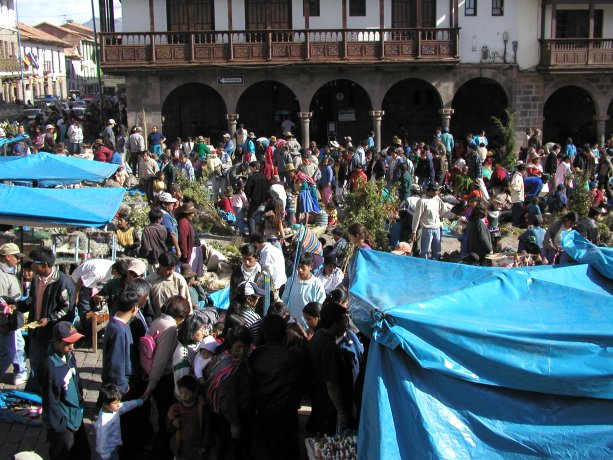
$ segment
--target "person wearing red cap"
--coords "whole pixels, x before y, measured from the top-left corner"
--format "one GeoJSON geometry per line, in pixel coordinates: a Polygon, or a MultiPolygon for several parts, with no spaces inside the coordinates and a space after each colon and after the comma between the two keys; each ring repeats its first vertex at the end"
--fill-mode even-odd
{"type": "Polygon", "coordinates": [[[86,460],[90,458],[90,448],[83,422],[83,397],[76,360],[73,353],[74,344],[85,336],[77,332],[70,322],[60,321],[53,326],[52,335],[52,341],[49,347],[47,357],[42,361],[37,377],[42,390],[43,412],[43,422],[46,429],[49,443],[49,450],[48,459],[82,459],[86,460]]]}

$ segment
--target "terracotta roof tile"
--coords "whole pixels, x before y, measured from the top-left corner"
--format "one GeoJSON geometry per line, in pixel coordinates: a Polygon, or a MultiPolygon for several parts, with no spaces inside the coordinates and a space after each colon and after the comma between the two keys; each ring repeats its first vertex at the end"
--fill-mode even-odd
{"type": "Polygon", "coordinates": [[[30,41],[63,47],[65,48],[71,45],[55,36],[33,27],[20,22],[18,22],[18,25],[22,41],[30,41]]]}

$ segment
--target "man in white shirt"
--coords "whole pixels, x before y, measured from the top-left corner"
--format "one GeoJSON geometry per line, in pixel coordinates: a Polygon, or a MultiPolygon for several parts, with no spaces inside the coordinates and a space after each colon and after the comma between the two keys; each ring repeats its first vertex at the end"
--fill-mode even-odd
{"type": "Polygon", "coordinates": [[[344,274],[340,268],[338,268],[337,257],[333,254],[328,254],[324,259],[323,267],[315,273],[315,277],[321,281],[324,286],[325,291],[327,295],[341,285],[344,279],[344,274]]]}
{"type": "Polygon", "coordinates": [[[320,280],[313,276],[311,272],[313,261],[313,255],[306,253],[302,255],[298,265],[297,273],[293,275],[283,294],[283,300],[288,307],[289,313],[292,318],[306,330],[308,328],[302,312],[305,305],[310,302],[315,302],[324,303],[326,296],[325,289],[320,280]]]}
{"type": "Polygon", "coordinates": [[[512,224],[516,226],[520,225],[522,216],[525,196],[524,191],[524,177],[526,169],[526,164],[521,163],[516,166],[516,169],[511,178],[510,184],[509,186],[511,194],[512,212],[512,224]]]}
{"type": "Polygon", "coordinates": [[[260,232],[253,234],[252,241],[257,247],[259,252],[259,262],[262,268],[269,272],[274,289],[277,293],[282,286],[286,284],[287,280],[285,272],[285,261],[282,250],[269,242],[266,239],[260,232]]]}
{"type": "Polygon", "coordinates": [[[441,217],[447,212],[446,205],[438,195],[440,187],[438,183],[434,182],[428,182],[426,196],[419,199],[415,207],[412,224],[411,240],[415,242],[418,228],[422,229],[420,257],[427,258],[430,249],[432,249],[430,258],[434,260],[439,260],[441,253],[441,217]]]}

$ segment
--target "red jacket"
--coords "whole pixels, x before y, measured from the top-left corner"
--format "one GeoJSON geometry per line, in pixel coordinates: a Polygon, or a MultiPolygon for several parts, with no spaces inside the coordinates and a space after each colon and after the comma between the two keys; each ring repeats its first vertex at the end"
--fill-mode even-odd
{"type": "Polygon", "coordinates": [[[102,145],[99,149],[95,149],[93,154],[94,156],[94,160],[102,162],[106,162],[108,163],[110,162],[113,155],[113,151],[108,148],[102,145]]]}

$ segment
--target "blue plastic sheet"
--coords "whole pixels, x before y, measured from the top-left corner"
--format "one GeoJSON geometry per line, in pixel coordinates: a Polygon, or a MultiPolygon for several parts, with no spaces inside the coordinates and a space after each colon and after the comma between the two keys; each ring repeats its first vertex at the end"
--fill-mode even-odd
{"type": "Polygon", "coordinates": [[[10,225],[29,225],[35,227],[102,227],[112,220],[117,212],[124,196],[124,188],[87,188],[65,189],[45,189],[4,185],[0,183],[0,223],[10,225]]]}
{"type": "Polygon", "coordinates": [[[601,247],[595,245],[586,239],[580,234],[574,230],[563,232],[562,238],[562,246],[571,258],[580,263],[586,263],[593,267],[600,273],[610,279],[613,279],[613,248],[601,247]]]}
{"type": "Polygon", "coordinates": [[[119,165],[72,157],[63,156],[45,152],[21,157],[3,157],[5,161],[1,161],[0,180],[27,181],[38,181],[40,185],[50,186],[60,184],[75,184],[83,181],[100,182],[114,174],[117,170],[119,165]]]}
{"type": "Polygon", "coordinates": [[[526,458],[532,457],[613,458],[613,318],[611,314],[613,283],[588,265],[507,269],[467,266],[360,250],[351,264],[351,309],[355,324],[373,339],[367,369],[360,430],[359,457],[365,459],[388,458],[526,458]]]}
{"type": "Polygon", "coordinates": [[[227,310],[230,304],[229,294],[231,289],[229,287],[214,292],[208,296],[210,300],[216,308],[220,309],[227,310]]]}

